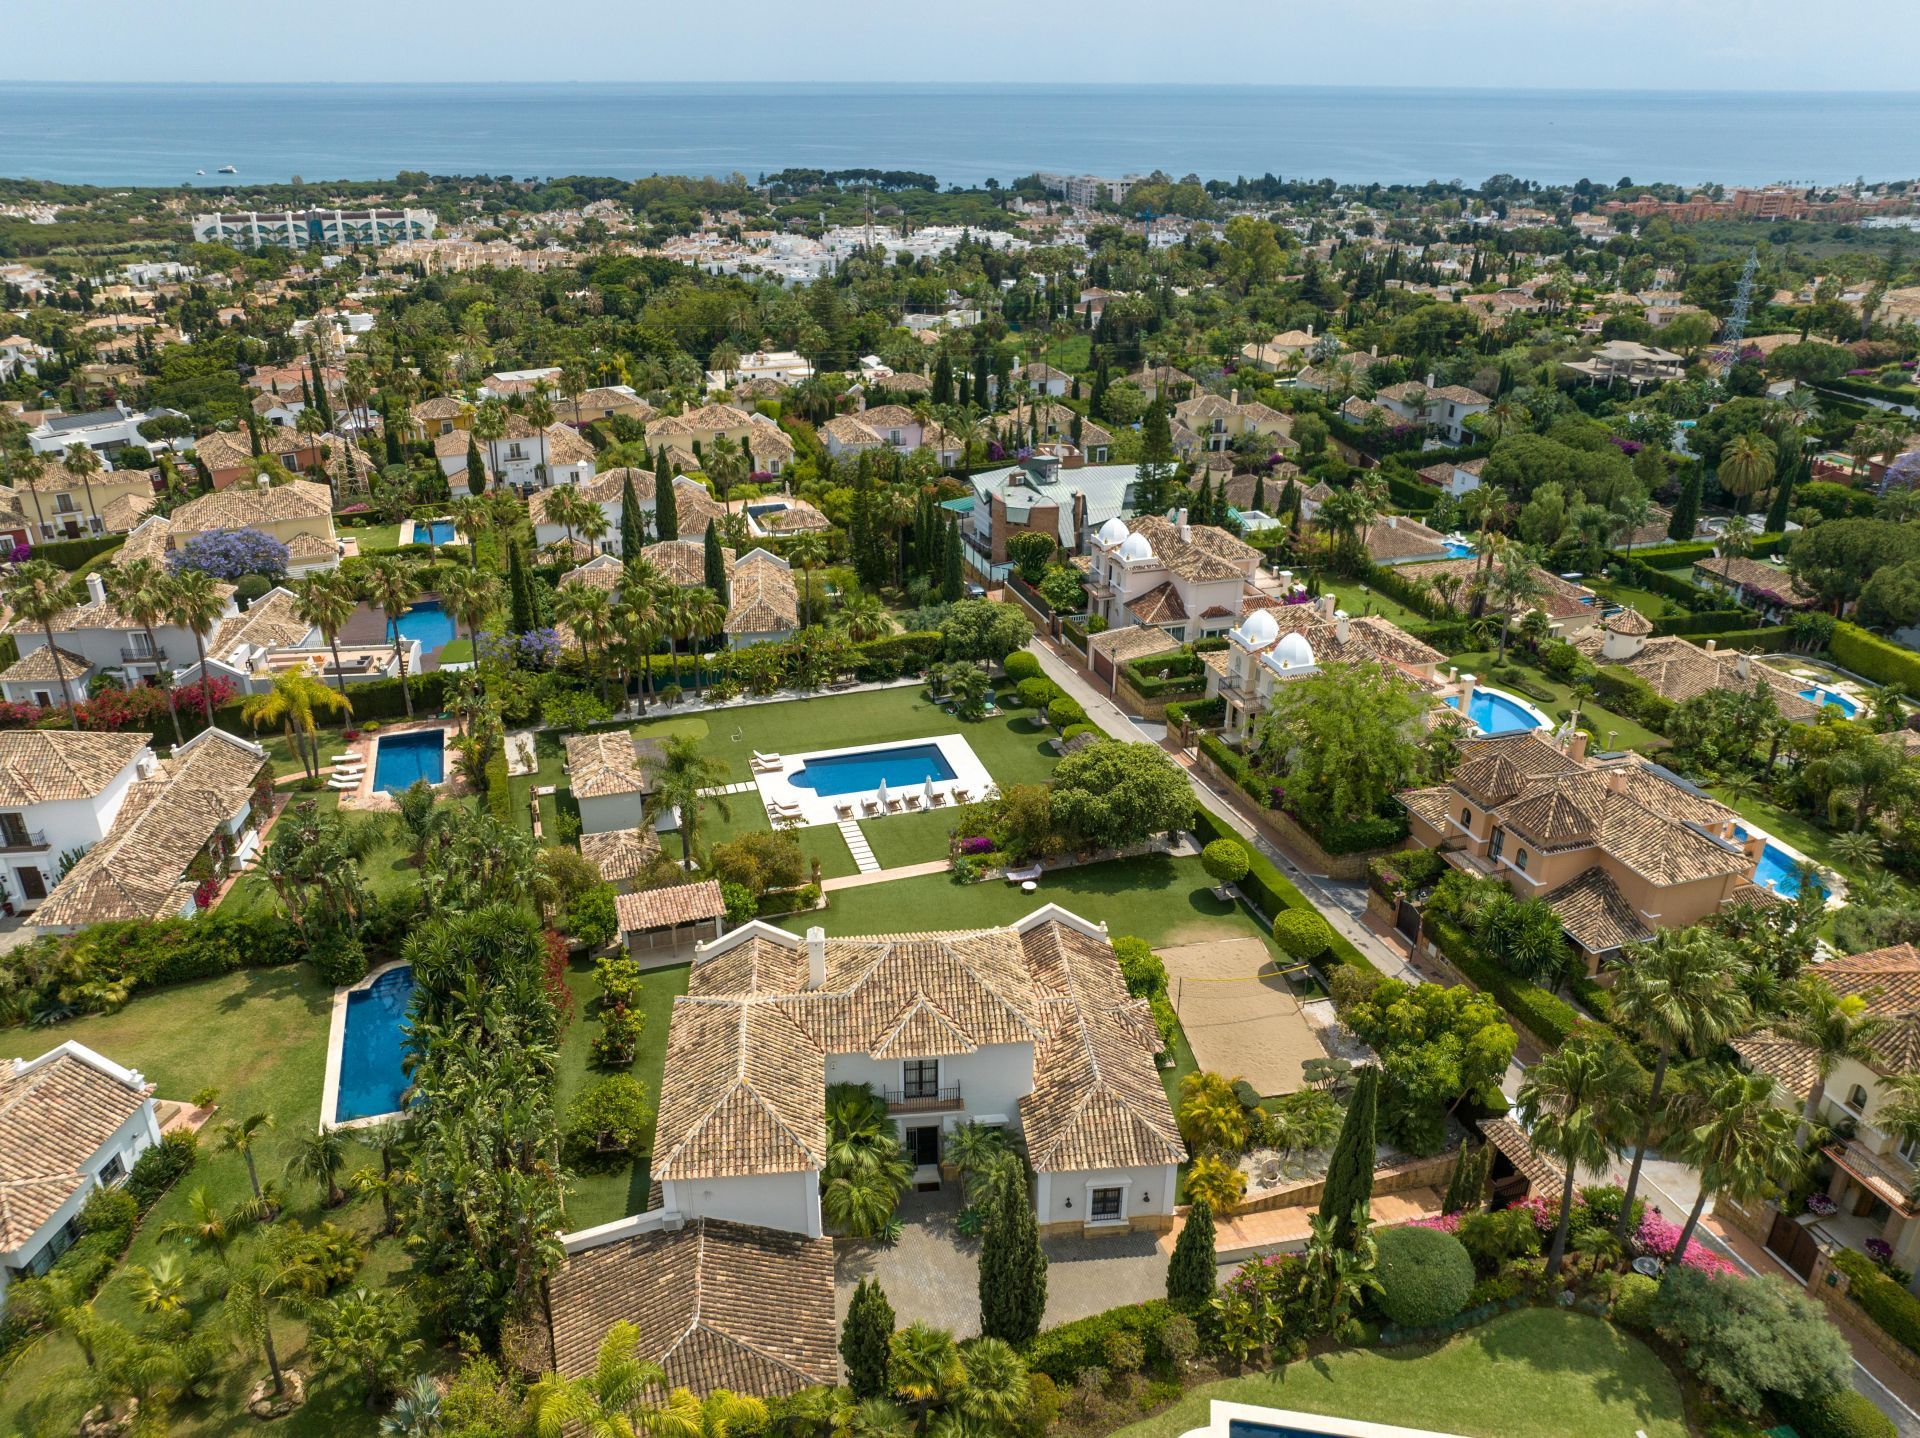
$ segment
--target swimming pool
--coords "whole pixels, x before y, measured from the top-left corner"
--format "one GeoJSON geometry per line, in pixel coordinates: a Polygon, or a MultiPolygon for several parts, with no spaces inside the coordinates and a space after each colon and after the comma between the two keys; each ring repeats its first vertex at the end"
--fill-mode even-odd
{"type": "MultiPolygon", "coordinates": [[[[1483,735],[1495,736],[1548,727],[1543,716],[1525,702],[1498,690],[1480,686],[1475,688],[1468,710],[1468,717],[1483,735]]],[[[1446,699],[1447,706],[1459,709],[1458,695],[1446,699]]]]}
{"type": "Polygon", "coordinates": [[[341,1123],[399,1112],[409,1083],[403,1065],[407,1034],[407,1017],[415,984],[410,966],[401,966],[378,976],[365,988],[350,992],[346,997],[334,1122],[341,1123]]]}
{"type": "Polygon", "coordinates": [[[1444,550],[1448,556],[1454,558],[1463,558],[1472,557],[1477,554],[1477,548],[1472,542],[1461,540],[1449,539],[1444,542],[1444,550]]]}
{"type": "Polygon", "coordinates": [[[1820,707],[1831,706],[1839,708],[1844,716],[1850,719],[1856,715],[1859,706],[1852,699],[1838,691],[1824,686],[1815,685],[1800,691],[1798,696],[1820,707]]]}
{"type": "Polygon", "coordinates": [[[380,736],[376,748],[373,790],[383,793],[399,792],[422,778],[431,784],[439,784],[445,779],[444,728],[432,728],[380,736]]]}
{"type": "Polygon", "coordinates": [[[438,600],[423,600],[412,605],[399,619],[396,626],[401,637],[419,641],[423,654],[432,654],[443,648],[454,639],[456,631],[455,620],[444,609],[438,600]]]}
{"type": "Polygon", "coordinates": [[[418,545],[443,545],[455,542],[456,534],[453,522],[450,518],[424,522],[415,521],[412,543],[418,545]]]}
{"type": "Polygon", "coordinates": [[[794,787],[808,789],[823,797],[876,791],[883,781],[891,790],[900,792],[921,787],[928,781],[942,782],[956,778],[956,772],[937,744],[927,743],[829,755],[810,759],[788,780],[794,787]]]}
{"type": "MultiPolygon", "coordinates": [[[[1764,842],[1761,856],[1753,876],[1753,882],[1762,889],[1769,889],[1785,898],[1797,898],[1800,892],[1798,861],[1793,855],[1770,840],[1764,842]]],[[[1735,825],[1734,834],[1736,841],[1744,843],[1750,835],[1743,826],[1735,825]]],[[[1815,881],[1816,890],[1824,897],[1829,893],[1825,886],[1815,881]]]]}

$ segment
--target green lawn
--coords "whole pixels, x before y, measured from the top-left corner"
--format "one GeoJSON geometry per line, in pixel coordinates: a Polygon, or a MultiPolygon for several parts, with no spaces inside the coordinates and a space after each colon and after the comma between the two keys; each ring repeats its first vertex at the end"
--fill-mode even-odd
{"type": "Polygon", "coordinates": [[[379,549],[390,549],[398,546],[399,538],[399,524],[393,524],[346,528],[343,533],[355,538],[361,553],[379,549]]]}
{"type": "Polygon", "coordinates": [[[1587,576],[1580,582],[1603,598],[1612,602],[1633,607],[1650,620],[1658,619],[1683,612],[1680,607],[1664,596],[1599,576],[1587,576]]]}
{"type": "Polygon", "coordinates": [[[1351,616],[1380,615],[1404,629],[1427,624],[1433,621],[1382,593],[1356,581],[1323,582],[1323,590],[1335,594],[1338,606],[1351,616]]]}
{"type": "MultiPolygon", "coordinates": [[[[1630,749],[1649,754],[1666,746],[1666,741],[1631,718],[1608,709],[1591,700],[1582,707],[1582,725],[1593,733],[1597,750],[1630,749]]],[[[1555,723],[1567,717],[1573,706],[1572,686],[1533,666],[1518,663],[1510,647],[1509,665],[1517,668],[1527,687],[1554,696],[1542,706],[1555,723]]],[[[1452,654],[1448,662],[1465,673],[1473,673],[1487,686],[1501,688],[1500,676],[1492,670],[1497,651],[1452,654]]]]}
{"type": "Polygon", "coordinates": [[[1487,1438],[1688,1438],[1679,1382],[1652,1350],[1599,1318],[1550,1309],[1529,1309],[1506,1314],[1435,1349],[1347,1351],[1292,1364],[1269,1373],[1198,1386],[1161,1414],[1118,1431],[1112,1438],[1170,1438],[1206,1424],[1212,1399],[1487,1438]]]}
{"type": "MultiPolygon", "coordinates": [[[[70,1038],[142,1071],[163,1099],[186,1100],[205,1087],[218,1088],[220,1112],[204,1134],[198,1165],[157,1204],[134,1239],[127,1261],[147,1262],[159,1251],[158,1228],[186,1213],[188,1193],[203,1185],[222,1207],[234,1205],[248,1189],[243,1159],[217,1148],[219,1123],[263,1110],[274,1115],[276,1127],[260,1144],[255,1156],[262,1178],[280,1179],[295,1137],[318,1126],[331,990],[302,965],[240,973],[144,995],[114,1014],[88,1017],[48,1030],[0,1031],[0,1058],[35,1055],[70,1038]]],[[[7,1374],[0,1396],[0,1432],[71,1432],[74,1419],[56,1389],[55,1374],[80,1363],[78,1351],[64,1336],[40,1339],[7,1374]]],[[[305,1438],[345,1432],[371,1433],[375,1421],[335,1385],[321,1384],[314,1396],[280,1431],[305,1438]]],[[[255,1369],[244,1362],[229,1366],[217,1396],[179,1412],[172,1432],[189,1435],[231,1433],[255,1369]]],[[[292,1183],[289,1214],[307,1224],[325,1217],[370,1237],[379,1225],[379,1209],[372,1199],[357,1199],[332,1212],[322,1212],[313,1184],[292,1183]]],[[[99,1291],[97,1311],[116,1322],[136,1320],[122,1268],[99,1291]]],[[[379,1287],[405,1262],[396,1241],[375,1244],[358,1280],[379,1287]]],[[[285,1318],[275,1326],[284,1362],[308,1370],[303,1325],[285,1318]]],[[[353,1167],[373,1161],[369,1150],[351,1145],[353,1167]]]]}
{"type": "Polygon", "coordinates": [[[884,868],[892,868],[948,858],[949,839],[956,822],[957,808],[942,808],[918,813],[891,814],[881,819],[862,820],[860,826],[877,862],[884,868]]]}
{"type": "MultiPolygon", "coordinates": [[[[649,1185],[649,1163],[643,1159],[607,1172],[579,1174],[570,1185],[565,1211],[569,1230],[586,1229],[645,1209],[649,1185]]],[[[575,999],[575,1014],[562,1041],[557,1078],[556,1107],[564,1123],[565,1107],[583,1090],[610,1072],[592,1067],[589,1045],[600,1029],[593,1009],[600,993],[591,962],[576,962],[568,973],[567,984],[575,999]]],[[[641,1006],[645,1021],[636,1060],[628,1072],[643,1083],[656,1107],[659,1102],[672,1000],[687,991],[689,968],[685,965],[650,971],[642,977],[641,1006]]]]}
{"type": "MultiPolygon", "coordinates": [[[[375,827],[380,837],[360,866],[369,888],[376,894],[387,895],[415,887],[419,876],[397,815],[348,812],[348,823],[375,827]]],[[[278,908],[279,901],[266,879],[255,872],[238,878],[221,905],[239,912],[278,908]]],[[[288,802],[297,803],[312,799],[322,811],[337,811],[340,797],[336,791],[325,790],[315,793],[296,792],[288,802]]]]}
{"type": "MultiPolygon", "coordinates": [[[[695,838],[697,847],[707,848],[750,830],[766,830],[771,827],[762,802],[756,794],[734,794],[724,798],[731,812],[731,818],[723,818],[716,807],[721,800],[709,800],[704,803],[695,838]]],[[[818,860],[823,878],[844,877],[858,872],[857,865],[844,839],[836,826],[829,824],[788,829],[799,844],[802,854],[810,861],[818,860]]],[[[678,856],[679,836],[670,834],[662,837],[668,852],[678,856]]]]}

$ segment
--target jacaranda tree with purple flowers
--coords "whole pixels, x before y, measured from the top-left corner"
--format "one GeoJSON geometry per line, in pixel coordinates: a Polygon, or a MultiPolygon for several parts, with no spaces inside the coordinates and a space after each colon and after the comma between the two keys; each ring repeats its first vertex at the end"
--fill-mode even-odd
{"type": "Polygon", "coordinates": [[[290,554],[285,544],[260,530],[243,528],[231,530],[212,530],[195,535],[168,556],[169,567],[173,570],[200,570],[226,582],[234,582],[248,575],[258,574],[275,580],[285,576],[290,554]]]}

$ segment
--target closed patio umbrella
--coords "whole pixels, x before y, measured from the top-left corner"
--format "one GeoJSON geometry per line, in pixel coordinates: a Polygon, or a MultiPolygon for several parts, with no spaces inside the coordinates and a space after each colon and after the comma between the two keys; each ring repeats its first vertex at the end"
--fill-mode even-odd
{"type": "Polygon", "coordinates": [[[888,802],[888,790],[886,782],[883,778],[878,787],[876,795],[878,802],[883,806],[888,802]]]}
{"type": "Polygon", "coordinates": [[[934,799],[935,791],[933,778],[929,775],[925,782],[923,789],[923,797],[930,806],[934,799]]]}

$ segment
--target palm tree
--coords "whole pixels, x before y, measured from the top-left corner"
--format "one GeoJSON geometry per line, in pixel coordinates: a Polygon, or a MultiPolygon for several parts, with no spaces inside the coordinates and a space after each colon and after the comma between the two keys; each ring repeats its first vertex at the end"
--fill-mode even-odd
{"type": "Polygon", "coordinates": [[[896,1392],[913,1406],[920,1428],[924,1429],[933,1404],[960,1388],[965,1378],[964,1364],[952,1335],[946,1331],[917,1321],[891,1337],[889,1371],[896,1392]]]}
{"type": "Polygon", "coordinates": [[[588,503],[573,485],[563,485],[544,494],[544,515],[547,522],[561,525],[566,533],[569,562],[572,558],[576,524],[588,503]]]}
{"type": "Polygon", "coordinates": [[[1776,468],[1776,453],[1772,441],[1757,433],[1737,435],[1725,445],[1721,454],[1717,472],[1722,487],[1732,494],[1743,499],[1756,493],[1771,480],[1776,468]]]}
{"type": "Polygon", "coordinates": [[[500,582],[495,576],[471,569],[446,573],[440,581],[439,596],[443,605],[455,621],[456,629],[464,628],[470,644],[477,646],[477,632],[493,613],[499,602],[500,582]]]}
{"type": "MultiPolygon", "coordinates": [[[[607,591],[576,580],[561,585],[554,598],[555,619],[573,629],[580,646],[583,668],[590,678],[593,674],[595,650],[603,656],[614,635],[611,598],[607,591]]],[[[603,702],[605,697],[605,673],[602,664],[600,688],[603,702]]]]}
{"type": "Polygon", "coordinates": [[[302,669],[288,669],[275,674],[269,692],[250,696],[242,703],[241,716],[257,731],[264,724],[280,723],[309,778],[319,778],[321,765],[316,712],[322,710],[349,716],[352,711],[351,701],[302,669]]]}
{"type": "Polygon", "coordinates": [[[1662,1115],[1661,1100],[1670,1062],[1676,1053],[1699,1055],[1737,1036],[1751,1016],[1748,1004],[1734,983],[1735,965],[1732,953],[1716,935],[1699,927],[1661,930],[1652,942],[1637,946],[1625,957],[1615,961],[1616,975],[1612,996],[1614,1021],[1654,1048],[1655,1061],[1649,1090],[1645,1098],[1616,1232],[1624,1242],[1638,1183],[1655,1124],[1662,1115]]]}
{"type": "Polygon", "coordinates": [[[1725,1067],[1701,1086],[1690,1109],[1699,1122],[1681,1134],[1680,1155],[1700,1172],[1700,1189],[1670,1258],[1677,1261],[1685,1255],[1709,1197],[1722,1194],[1742,1204],[1759,1197],[1775,1184],[1786,1185],[1806,1161],[1800,1140],[1795,1136],[1793,1115],[1774,1101],[1775,1080],[1725,1067]]]}
{"type": "Polygon", "coordinates": [[[1503,546],[1498,565],[1494,568],[1487,585],[1487,596],[1503,614],[1499,638],[1498,662],[1504,664],[1515,614],[1523,606],[1530,606],[1544,596],[1545,589],[1534,564],[1523,548],[1512,543],[1503,546]]]}
{"type": "Polygon", "coordinates": [[[381,1433],[389,1438],[431,1438],[443,1430],[443,1402],[439,1386],[429,1374],[420,1374],[395,1401],[391,1410],[381,1421],[381,1433]]]}
{"type": "Polygon", "coordinates": [[[188,1196],[186,1215],[161,1225],[157,1233],[160,1240],[180,1243],[192,1250],[210,1253],[217,1259],[224,1260],[234,1242],[253,1225],[257,1212],[249,1206],[227,1211],[220,1208],[204,1186],[195,1188],[188,1196]]]}
{"type": "Polygon", "coordinates": [[[1858,995],[1839,996],[1823,979],[1809,973],[1794,984],[1787,994],[1785,1010],[1772,1026],[1781,1037],[1807,1048],[1817,1074],[1805,1100],[1794,1139],[1796,1145],[1804,1148],[1822,1102],[1828,1081],[1843,1059],[1869,1063],[1873,1056],[1873,1044],[1885,1032],[1888,1020],[1867,1013],[1865,999],[1858,995]]]}
{"type": "Polygon", "coordinates": [[[995,1431],[1007,1431],[1027,1410],[1030,1389],[1027,1366],[1010,1344],[998,1339],[983,1336],[969,1342],[963,1352],[964,1377],[958,1399],[958,1407],[962,1413],[988,1425],[995,1431]]]}
{"type": "Polygon", "coordinates": [[[806,531],[795,537],[787,547],[786,558],[801,570],[802,576],[800,595],[800,623],[802,628],[808,627],[812,599],[811,574],[814,569],[825,563],[827,552],[824,536],[814,531],[806,531]]]}
{"type": "Polygon", "coordinates": [[[213,715],[210,678],[206,668],[206,641],[225,611],[227,602],[213,576],[205,571],[191,568],[175,572],[166,586],[167,616],[170,622],[191,632],[194,638],[198,662],[203,713],[208,727],[217,727],[213,715]]]}
{"type": "Polygon", "coordinates": [[[91,477],[100,472],[102,467],[98,455],[86,444],[75,444],[66,450],[61,467],[71,477],[80,481],[86,496],[89,525],[104,529],[104,524],[95,503],[91,487],[91,477]]]}
{"type": "Polygon", "coordinates": [[[295,1149],[287,1164],[287,1171],[290,1176],[311,1178],[323,1187],[326,1207],[337,1206],[346,1197],[338,1179],[346,1160],[346,1148],[338,1130],[323,1129],[301,1136],[296,1142],[295,1149]]]}
{"type": "Polygon", "coordinates": [[[412,568],[397,556],[381,556],[370,563],[362,581],[362,596],[383,611],[392,638],[407,719],[414,718],[404,649],[398,623],[421,593],[420,582],[412,568]]]}
{"type": "Polygon", "coordinates": [[[863,591],[844,597],[834,621],[856,643],[878,639],[892,632],[893,625],[889,611],[878,595],[863,591]]]}
{"type": "Polygon", "coordinates": [[[675,588],[665,591],[659,598],[657,606],[661,626],[669,640],[673,671],[673,682],[676,689],[681,688],[680,641],[692,632],[694,599],[687,589],[675,588]]]}
{"type": "Polygon", "coordinates": [[[729,610],[726,602],[711,589],[702,586],[689,592],[691,596],[690,611],[688,615],[688,636],[693,650],[694,684],[696,695],[702,687],[703,651],[701,647],[706,641],[724,633],[729,610]]]}
{"type": "Polygon", "coordinates": [[[221,1319],[234,1337],[265,1356],[275,1397],[283,1393],[285,1381],[272,1331],[276,1312],[290,1297],[303,1296],[312,1288],[312,1266],[295,1255],[286,1236],[256,1243],[242,1258],[219,1271],[223,1284],[221,1319]]]}
{"type": "Polygon", "coordinates": [[[164,661],[153,626],[165,620],[167,572],[153,558],[141,557],[109,568],[103,579],[108,597],[122,616],[142,628],[156,666],[156,676],[167,698],[169,714],[177,746],[184,741],[169,677],[160,669],[164,661]]]}
{"type": "Polygon", "coordinates": [[[394,1196],[404,1187],[404,1176],[395,1163],[412,1135],[406,1120],[390,1118],[365,1126],[357,1131],[357,1138],[375,1150],[379,1157],[379,1166],[354,1170],[349,1180],[358,1192],[376,1192],[381,1202],[383,1218],[381,1233],[390,1233],[397,1229],[394,1196]]]}
{"type": "Polygon", "coordinates": [[[358,601],[349,578],[338,569],[315,571],[302,579],[296,584],[294,610],[296,618],[318,630],[328,646],[333,664],[339,696],[344,703],[347,697],[344,673],[338,654],[338,637],[357,610],[358,601]]]}
{"type": "MultiPolygon", "coordinates": [[[[487,467],[491,475],[498,477],[497,441],[505,436],[507,425],[507,412],[500,400],[491,398],[482,402],[476,409],[470,426],[473,439],[487,446],[487,467]]],[[[485,486],[485,479],[476,487],[473,476],[469,476],[469,489],[474,494],[479,494],[485,486]]]]}
{"type": "Polygon", "coordinates": [[[74,702],[62,655],[55,642],[52,621],[77,604],[81,586],[78,579],[65,573],[46,560],[29,560],[12,568],[0,582],[0,592],[19,619],[40,625],[46,638],[65,705],[71,711],[74,702]]]}
{"type": "Polygon", "coordinates": [[[271,1113],[261,1110],[240,1120],[223,1123],[220,1132],[220,1142],[223,1150],[241,1153],[244,1159],[255,1203],[264,1206],[265,1199],[257,1173],[254,1148],[260,1134],[274,1127],[275,1121],[271,1113]]]}
{"type": "MultiPolygon", "coordinates": [[[[691,735],[674,735],[664,740],[656,791],[646,799],[646,816],[650,822],[667,811],[677,811],[684,858],[691,867],[694,835],[703,798],[702,791],[724,785],[729,779],[729,767],[722,761],[704,753],[697,738],[691,735]]],[[[730,808],[724,794],[710,796],[722,818],[731,820],[730,808]]]]}
{"type": "Polygon", "coordinates": [[[477,540],[492,527],[491,512],[484,499],[471,494],[454,500],[451,506],[453,529],[468,543],[470,567],[478,567],[477,540]]]}
{"type": "Polygon", "coordinates": [[[167,1317],[187,1311],[186,1291],[187,1269],[178,1254],[170,1252],[157,1253],[149,1263],[130,1265],[127,1271],[128,1282],[135,1305],[145,1314],[167,1317]]]}
{"type": "Polygon", "coordinates": [[[1632,1068],[1615,1041],[1578,1034],[1531,1066],[1518,1094],[1519,1115],[1530,1132],[1533,1144],[1560,1162],[1565,1174],[1559,1216],[1549,1253],[1546,1273],[1549,1281],[1558,1276],[1565,1255],[1579,1168],[1598,1168],[1616,1154],[1611,1120],[1619,1097],[1632,1087],[1632,1068]]]}
{"type": "Polygon", "coordinates": [[[624,1321],[615,1323],[601,1342],[592,1371],[572,1379],[550,1372],[538,1381],[528,1395],[538,1438],[556,1438],[577,1433],[589,1438],[633,1438],[642,1431],[659,1438],[699,1438],[699,1427],[682,1416],[666,1423],[666,1414],[652,1405],[653,1395],[668,1389],[668,1377],[658,1364],[639,1357],[639,1333],[634,1324],[624,1321]]]}
{"type": "Polygon", "coordinates": [[[598,504],[583,498],[581,508],[575,524],[581,540],[597,553],[601,541],[609,531],[611,526],[603,509],[598,504]]]}
{"type": "Polygon", "coordinates": [[[1853,811],[1853,830],[1860,831],[1895,799],[1909,795],[1915,786],[1915,767],[1899,749],[1887,744],[1869,742],[1852,745],[1835,756],[1830,771],[1833,782],[1829,797],[1829,818],[1836,821],[1841,810],[1849,808],[1853,811]]]}

